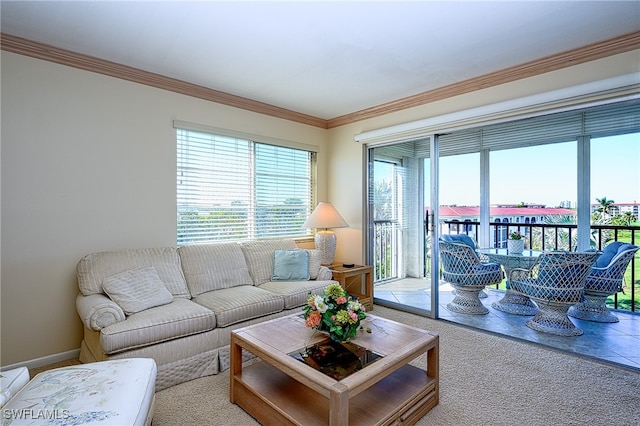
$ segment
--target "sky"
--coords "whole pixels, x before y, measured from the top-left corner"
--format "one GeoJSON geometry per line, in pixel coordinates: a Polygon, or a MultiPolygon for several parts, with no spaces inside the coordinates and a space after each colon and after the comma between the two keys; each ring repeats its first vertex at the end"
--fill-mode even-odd
{"type": "MultiPolygon", "coordinates": [[[[492,152],[490,157],[491,183],[490,193],[491,204],[516,204],[520,202],[543,204],[554,208],[564,201],[570,201],[575,207],[577,179],[576,141],[559,144],[547,145],[492,152]]],[[[596,203],[596,199],[605,197],[618,203],[640,202],[640,133],[591,140],[591,203],[596,203]]],[[[440,158],[440,205],[479,205],[479,154],[471,154],[440,158]]]]}

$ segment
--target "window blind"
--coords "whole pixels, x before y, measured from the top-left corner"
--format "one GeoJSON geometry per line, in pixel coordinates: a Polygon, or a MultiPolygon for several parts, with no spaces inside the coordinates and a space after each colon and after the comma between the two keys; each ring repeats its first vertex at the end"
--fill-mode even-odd
{"type": "Polygon", "coordinates": [[[440,135],[440,152],[442,156],[466,153],[478,152],[483,149],[488,149],[493,151],[564,142],[575,140],[578,136],[588,135],[593,138],[609,136],[640,131],[640,101],[633,100],[577,110],[544,115],[508,122],[478,127],[471,129],[440,135]]]}
{"type": "MultiPolygon", "coordinates": [[[[640,100],[630,100],[599,106],[539,116],[496,124],[486,125],[439,135],[440,147],[440,155],[444,156],[477,153],[484,149],[493,151],[573,141],[579,136],[588,135],[593,138],[640,132],[640,100]]],[[[422,138],[414,140],[399,142],[376,147],[376,158],[384,158],[399,159],[405,156],[421,158],[429,158],[429,138],[422,138]]]]}
{"type": "Polygon", "coordinates": [[[215,241],[304,236],[310,234],[302,225],[311,211],[313,203],[313,169],[315,165],[315,152],[267,144],[236,137],[177,128],[177,245],[204,243],[215,241]]]}

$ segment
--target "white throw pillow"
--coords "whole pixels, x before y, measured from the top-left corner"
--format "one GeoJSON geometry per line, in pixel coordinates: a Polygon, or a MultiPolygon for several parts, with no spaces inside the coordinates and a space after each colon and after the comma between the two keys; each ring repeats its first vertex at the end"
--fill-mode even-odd
{"type": "Polygon", "coordinates": [[[153,266],[147,266],[130,270],[105,278],[102,285],[105,292],[112,300],[122,308],[126,315],[130,315],[150,308],[170,303],[173,301],[173,297],[159,277],[157,272],[153,266]]]}

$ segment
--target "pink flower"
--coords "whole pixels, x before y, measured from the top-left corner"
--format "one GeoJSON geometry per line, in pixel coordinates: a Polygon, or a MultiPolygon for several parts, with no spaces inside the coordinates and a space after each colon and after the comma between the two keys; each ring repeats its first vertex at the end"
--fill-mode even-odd
{"type": "Polygon", "coordinates": [[[345,304],[347,302],[347,298],[345,296],[341,296],[337,298],[336,301],[337,304],[345,304]]]}
{"type": "Polygon", "coordinates": [[[321,315],[319,312],[315,311],[310,313],[305,322],[307,327],[311,328],[316,327],[320,324],[321,320],[321,315]]]}
{"type": "Polygon", "coordinates": [[[353,311],[349,311],[349,315],[354,322],[356,322],[358,319],[358,315],[353,311]]]}

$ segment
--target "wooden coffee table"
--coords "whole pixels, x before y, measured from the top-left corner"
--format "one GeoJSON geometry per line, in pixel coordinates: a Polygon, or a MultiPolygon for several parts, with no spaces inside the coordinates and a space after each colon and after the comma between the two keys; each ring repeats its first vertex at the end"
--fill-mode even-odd
{"type": "Polygon", "coordinates": [[[288,355],[327,338],[322,334],[306,327],[300,313],[231,331],[230,401],[240,406],[263,425],[376,425],[413,424],[439,402],[439,337],[437,333],[427,331],[369,314],[363,324],[373,330],[371,334],[359,332],[352,342],[384,356],[339,381],[288,355]],[[427,351],[426,371],[408,363],[427,351]],[[243,348],[260,358],[243,368],[242,361],[243,348]]]}

